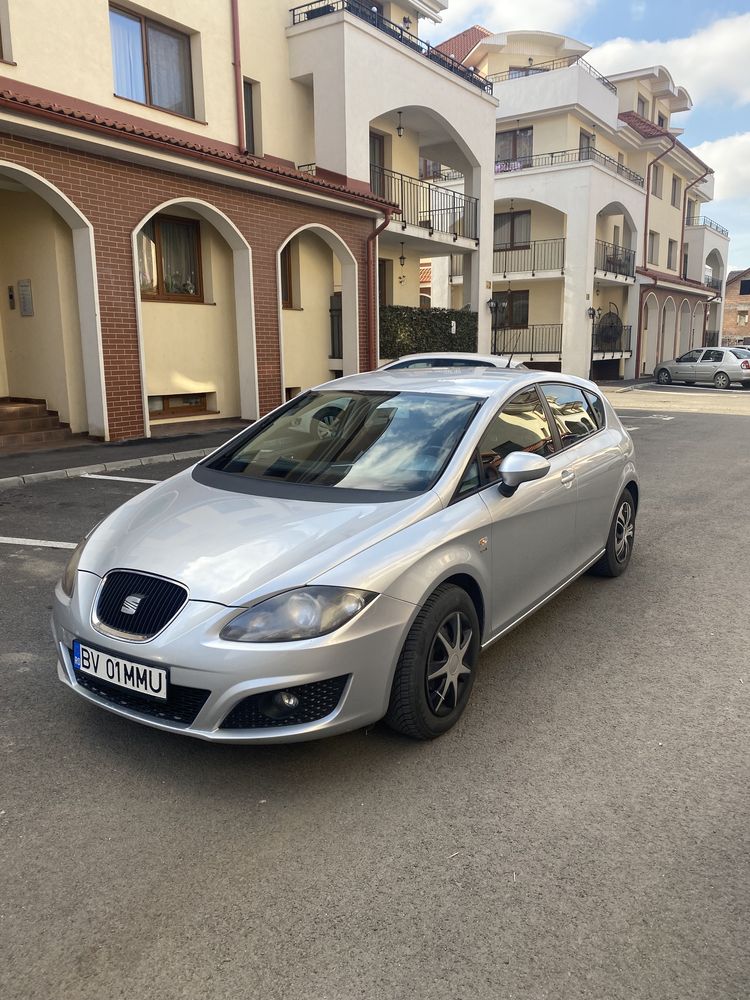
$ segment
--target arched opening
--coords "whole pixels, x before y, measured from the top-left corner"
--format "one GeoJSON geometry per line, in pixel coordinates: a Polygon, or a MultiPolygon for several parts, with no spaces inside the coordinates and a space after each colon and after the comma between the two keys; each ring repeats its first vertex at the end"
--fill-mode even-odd
{"type": "Polygon", "coordinates": [[[359,369],[359,337],[356,260],[348,246],[333,230],[318,224],[311,224],[294,231],[279,249],[277,255],[277,274],[282,398],[290,398],[307,388],[341,375],[355,374],[359,369]]]}
{"type": "Polygon", "coordinates": [[[688,299],[683,299],[680,307],[679,316],[679,332],[678,339],[675,350],[675,356],[679,356],[689,351],[692,345],[692,313],[688,299]]]}
{"type": "Polygon", "coordinates": [[[96,437],[108,437],[93,231],[90,222],[62,192],[36,173],[3,160],[0,164],[0,287],[8,291],[7,307],[0,315],[0,399],[34,399],[40,414],[27,417],[39,426],[24,427],[24,444],[85,431],[96,437]]]}
{"type": "Polygon", "coordinates": [[[692,324],[692,332],[690,346],[692,348],[699,348],[703,346],[703,337],[705,310],[705,306],[703,302],[698,302],[693,309],[692,324]]]}
{"type": "Polygon", "coordinates": [[[643,306],[642,328],[641,367],[641,374],[649,374],[653,372],[657,363],[657,348],[659,329],[659,312],[658,301],[655,294],[651,293],[646,296],[643,306]]]}
{"type": "Polygon", "coordinates": [[[724,263],[718,250],[714,249],[706,256],[704,267],[704,283],[717,292],[721,290],[724,276],[724,263]]]}
{"type": "Polygon", "coordinates": [[[673,350],[676,333],[676,310],[674,301],[670,295],[664,303],[661,313],[661,327],[657,357],[657,361],[669,360],[673,357],[673,350]]]}
{"type": "Polygon", "coordinates": [[[233,222],[216,207],[196,199],[175,199],[157,206],[141,220],[132,235],[145,428],[150,435],[152,424],[212,417],[255,419],[259,416],[250,247],[233,222]]]}

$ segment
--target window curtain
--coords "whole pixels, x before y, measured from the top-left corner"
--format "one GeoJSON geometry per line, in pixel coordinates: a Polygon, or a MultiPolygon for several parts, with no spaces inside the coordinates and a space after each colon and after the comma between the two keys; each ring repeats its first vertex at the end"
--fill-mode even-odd
{"type": "Polygon", "coordinates": [[[531,211],[524,211],[522,212],[514,213],[513,224],[513,244],[516,246],[526,246],[531,242],[530,238],[531,234],[531,211]]]}
{"type": "Polygon", "coordinates": [[[146,27],[148,47],[151,94],[152,103],[157,106],[193,118],[194,111],[191,78],[190,43],[188,36],[177,34],[149,22],[146,27]]]}
{"type": "Polygon", "coordinates": [[[115,93],[120,96],[146,104],[146,93],[141,28],[141,22],[118,11],[110,9],[110,21],[115,93]]]}
{"type": "Polygon", "coordinates": [[[160,234],[164,291],[168,295],[188,295],[195,296],[200,294],[196,231],[197,224],[175,222],[161,218],[160,223],[160,234]]]}
{"type": "Polygon", "coordinates": [[[494,215],[494,247],[497,248],[510,246],[511,241],[511,223],[512,217],[511,213],[499,213],[494,215]]]}
{"type": "Polygon", "coordinates": [[[149,221],[139,233],[137,238],[140,285],[141,293],[150,294],[157,294],[157,276],[156,247],[153,221],[149,221]]]}

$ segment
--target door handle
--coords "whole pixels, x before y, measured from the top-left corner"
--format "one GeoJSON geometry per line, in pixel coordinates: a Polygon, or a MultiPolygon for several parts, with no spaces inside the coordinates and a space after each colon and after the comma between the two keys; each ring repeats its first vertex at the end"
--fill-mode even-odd
{"type": "Polygon", "coordinates": [[[570,470],[564,470],[561,474],[561,481],[562,485],[568,488],[572,485],[575,479],[576,475],[574,471],[570,470]]]}

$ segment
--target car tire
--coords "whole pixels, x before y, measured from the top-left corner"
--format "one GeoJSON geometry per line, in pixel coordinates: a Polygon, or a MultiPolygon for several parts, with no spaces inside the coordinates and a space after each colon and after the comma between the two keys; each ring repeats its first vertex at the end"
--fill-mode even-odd
{"type": "Polygon", "coordinates": [[[717,372],[714,376],[713,380],[714,386],[718,389],[730,389],[731,381],[727,374],[723,372],[717,372]]]}
{"type": "Polygon", "coordinates": [[[473,685],[480,648],[480,628],[477,613],[472,600],[464,590],[452,584],[442,584],[427,599],[410,630],[400,655],[393,682],[385,722],[393,730],[414,739],[427,740],[440,736],[455,724],[465,708],[473,685]]]}
{"type": "Polygon", "coordinates": [[[316,435],[319,440],[326,440],[332,437],[335,432],[335,426],[342,412],[337,407],[329,407],[322,409],[314,414],[313,417],[316,435]]]}
{"type": "Polygon", "coordinates": [[[635,522],[637,509],[634,497],[630,489],[626,488],[619,498],[608,536],[605,552],[596,564],[592,567],[591,572],[595,575],[612,578],[620,576],[626,569],[631,558],[635,537],[635,522]]]}
{"type": "Polygon", "coordinates": [[[656,381],[662,385],[668,385],[672,383],[672,377],[669,371],[665,368],[661,368],[657,370],[656,381]]]}

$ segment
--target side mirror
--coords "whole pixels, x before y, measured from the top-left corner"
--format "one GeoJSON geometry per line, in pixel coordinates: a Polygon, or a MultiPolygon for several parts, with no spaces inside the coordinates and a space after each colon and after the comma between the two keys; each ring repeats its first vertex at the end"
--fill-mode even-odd
{"type": "Polygon", "coordinates": [[[519,451],[510,453],[502,461],[499,468],[501,483],[500,489],[506,495],[512,494],[518,487],[524,483],[540,479],[547,475],[551,467],[549,461],[542,456],[527,452],[519,451]]]}

